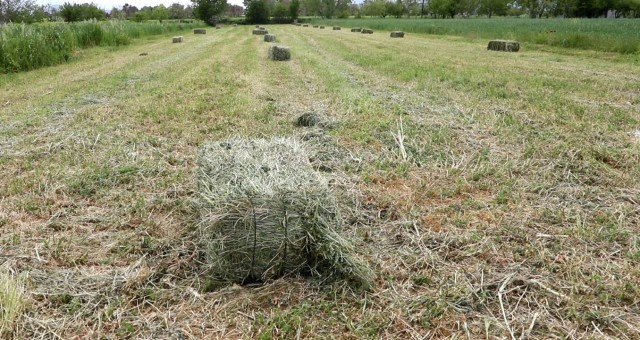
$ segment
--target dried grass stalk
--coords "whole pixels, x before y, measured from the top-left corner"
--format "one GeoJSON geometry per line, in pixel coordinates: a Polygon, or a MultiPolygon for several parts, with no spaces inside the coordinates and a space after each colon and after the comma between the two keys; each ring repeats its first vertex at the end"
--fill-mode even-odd
{"type": "Polygon", "coordinates": [[[390,33],[390,37],[393,38],[403,38],[405,33],[402,31],[394,31],[390,33]]]}
{"type": "Polygon", "coordinates": [[[268,54],[268,58],[275,61],[283,61],[290,60],[291,58],[291,52],[289,47],[273,45],[269,47],[268,54]]]}
{"type": "Polygon", "coordinates": [[[494,40],[490,41],[487,48],[488,50],[499,51],[514,52],[518,52],[520,48],[520,46],[519,42],[515,41],[501,40],[494,40]]]}
{"type": "Polygon", "coordinates": [[[298,142],[292,139],[281,138],[270,140],[251,140],[235,139],[207,144],[200,149],[198,169],[201,214],[202,220],[198,229],[198,238],[205,249],[207,261],[215,278],[224,282],[245,283],[275,279],[289,274],[300,273],[330,278],[344,278],[356,286],[368,289],[372,284],[372,274],[369,268],[354,255],[353,245],[339,233],[341,220],[337,205],[325,179],[311,167],[307,150],[298,142]]]}
{"type": "Polygon", "coordinates": [[[17,320],[21,314],[25,304],[25,276],[15,276],[0,269],[0,338],[10,338],[17,320]]]}

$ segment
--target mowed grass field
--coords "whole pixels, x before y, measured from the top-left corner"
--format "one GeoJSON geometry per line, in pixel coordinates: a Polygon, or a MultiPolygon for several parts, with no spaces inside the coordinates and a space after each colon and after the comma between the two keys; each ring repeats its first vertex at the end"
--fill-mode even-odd
{"type": "Polygon", "coordinates": [[[115,49],[92,48],[68,64],[0,77],[0,286],[5,312],[0,312],[0,330],[8,338],[133,338],[166,339],[230,338],[470,338],[605,338],[636,339],[640,337],[640,70],[637,56],[560,50],[503,53],[486,51],[486,41],[410,34],[403,39],[390,39],[385,31],[373,35],[290,26],[267,26],[292,52],[291,62],[268,62],[267,45],[247,27],[227,27],[195,36],[186,31],[184,44],[172,44],[169,36],[153,38],[115,49]],[[261,285],[213,287],[202,271],[201,254],[190,233],[199,220],[192,201],[198,196],[194,174],[198,145],[231,137],[260,138],[295,135],[302,140],[309,133],[322,136],[322,145],[308,145],[328,150],[322,172],[330,178],[344,214],[345,231],[374,270],[377,282],[370,292],[353,291],[344,284],[291,276],[261,285]],[[331,127],[318,131],[293,125],[298,116],[311,111],[332,120],[331,127]]]}

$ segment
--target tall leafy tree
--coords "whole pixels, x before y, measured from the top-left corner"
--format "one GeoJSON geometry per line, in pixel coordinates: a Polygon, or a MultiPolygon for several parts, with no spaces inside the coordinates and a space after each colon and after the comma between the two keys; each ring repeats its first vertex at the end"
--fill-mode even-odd
{"type": "Polygon", "coordinates": [[[28,22],[31,12],[36,8],[35,1],[31,0],[0,0],[0,24],[10,22],[28,22]]]}
{"type": "Polygon", "coordinates": [[[265,1],[261,0],[254,0],[249,2],[245,16],[247,22],[251,24],[264,24],[268,22],[269,18],[269,9],[265,1]]]}
{"type": "Polygon", "coordinates": [[[507,9],[509,0],[480,0],[479,14],[485,14],[490,18],[494,15],[502,15],[506,14],[507,9]]]}
{"type": "Polygon", "coordinates": [[[192,0],[194,11],[194,15],[197,19],[201,19],[211,25],[215,26],[220,16],[225,10],[227,6],[227,0],[192,0]]]}
{"type": "Polygon", "coordinates": [[[297,19],[299,14],[300,8],[300,1],[298,0],[291,0],[290,4],[289,5],[289,14],[292,20],[293,20],[297,19]]]}

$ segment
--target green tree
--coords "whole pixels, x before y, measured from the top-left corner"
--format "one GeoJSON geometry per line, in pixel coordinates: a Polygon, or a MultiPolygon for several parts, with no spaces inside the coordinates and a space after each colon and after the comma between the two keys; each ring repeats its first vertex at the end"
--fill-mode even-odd
{"type": "Polygon", "coordinates": [[[294,20],[297,19],[299,14],[300,6],[300,1],[298,0],[292,0],[289,5],[289,15],[293,21],[294,20]]]}
{"type": "Polygon", "coordinates": [[[162,4],[155,6],[152,10],[152,11],[151,15],[154,20],[158,20],[161,22],[164,20],[169,18],[169,13],[167,8],[162,4]]]}
{"type": "Polygon", "coordinates": [[[193,10],[194,16],[198,19],[202,20],[211,25],[215,26],[220,16],[225,10],[227,6],[227,0],[191,0],[193,4],[193,10]]]}
{"type": "Polygon", "coordinates": [[[269,10],[267,4],[262,0],[254,0],[249,3],[245,16],[247,23],[254,24],[267,24],[269,17],[269,10]]]}
{"type": "Polygon", "coordinates": [[[368,1],[363,4],[362,10],[362,14],[369,16],[378,16],[383,18],[387,16],[386,1],[382,0],[374,0],[372,1],[368,1]]]}
{"type": "Polygon", "coordinates": [[[31,0],[0,0],[0,24],[4,23],[13,22],[25,22],[29,21],[29,17],[31,12],[36,6],[35,1],[31,0]]]}
{"type": "Polygon", "coordinates": [[[271,13],[273,17],[273,21],[276,23],[286,23],[291,21],[289,14],[289,6],[281,1],[277,1],[273,6],[271,13]]]}
{"type": "Polygon", "coordinates": [[[443,18],[449,17],[453,18],[455,16],[457,8],[455,0],[431,0],[429,3],[429,10],[435,14],[435,15],[443,18]]]}
{"type": "Polygon", "coordinates": [[[303,0],[302,5],[303,6],[305,15],[309,16],[313,16],[320,15],[321,4],[321,0],[303,0]]]}
{"type": "Polygon", "coordinates": [[[395,2],[387,1],[385,4],[385,9],[387,14],[393,16],[400,19],[405,12],[405,8],[403,3],[402,0],[396,0],[395,2]]]}
{"type": "Polygon", "coordinates": [[[480,0],[479,9],[479,14],[487,15],[490,19],[494,15],[505,15],[507,11],[508,7],[508,0],[480,0]]]}
{"type": "Polygon", "coordinates": [[[84,4],[75,4],[65,3],[62,7],[59,13],[64,20],[68,22],[82,21],[91,19],[102,20],[106,19],[106,13],[95,5],[86,3],[84,4]]]}

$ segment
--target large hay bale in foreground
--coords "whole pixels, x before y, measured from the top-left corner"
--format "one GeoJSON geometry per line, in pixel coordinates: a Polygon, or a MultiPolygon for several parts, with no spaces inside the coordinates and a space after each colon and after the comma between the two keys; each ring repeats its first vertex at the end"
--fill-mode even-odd
{"type": "Polygon", "coordinates": [[[339,26],[334,26],[333,25],[332,30],[341,30],[341,27],[339,26]]]}
{"type": "Polygon", "coordinates": [[[194,29],[193,32],[195,34],[206,34],[206,29],[194,29]]]}
{"type": "Polygon", "coordinates": [[[264,35],[264,41],[267,42],[275,42],[276,40],[276,36],[272,34],[268,34],[264,35]]]}
{"type": "Polygon", "coordinates": [[[351,32],[361,32],[362,30],[362,28],[351,28],[351,32]]]}
{"type": "Polygon", "coordinates": [[[301,273],[324,277],[343,278],[356,285],[368,289],[372,284],[372,274],[369,268],[354,255],[353,245],[339,233],[341,220],[337,204],[326,179],[310,167],[308,150],[294,139],[281,138],[270,140],[251,140],[235,139],[207,144],[201,147],[198,160],[198,173],[201,219],[196,232],[200,243],[204,248],[207,262],[215,279],[228,282],[243,283],[270,280],[290,274],[301,273]]]}
{"type": "Polygon", "coordinates": [[[366,34],[373,34],[373,30],[371,29],[362,29],[361,33],[366,34]]]}
{"type": "Polygon", "coordinates": [[[501,40],[493,40],[489,42],[487,49],[489,50],[500,51],[515,52],[519,51],[520,47],[520,46],[519,42],[515,41],[501,40]]]}
{"type": "Polygon", "coordinates": [[[402,31],[394,31],[390,33],[390,37],[393,38],[403,38],[404,36],[404,32],[402,31]]]}
{"type": "Polygon", "coordinates": [[[268,34],[268,31],[263,29],[254,29],[252,32],[253,35],[264,35],[268,34]]]}
{"type": "Polygon", "coordinates": [[[172,40],[173,43],[182,43],[183,41],[183,37],[181,36],[175,36],[177,37],[173,37],[172,40]]]}
{"type": "Polygon", "coordinates": [[[289,47],[273,45],[269,47],[268,54],[269,59],[276,61],[283,61],[290,60],[291,58],[291,52],[289,47]]]}

